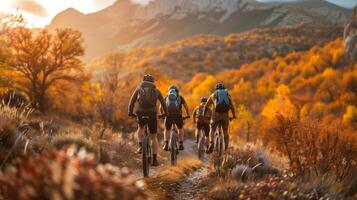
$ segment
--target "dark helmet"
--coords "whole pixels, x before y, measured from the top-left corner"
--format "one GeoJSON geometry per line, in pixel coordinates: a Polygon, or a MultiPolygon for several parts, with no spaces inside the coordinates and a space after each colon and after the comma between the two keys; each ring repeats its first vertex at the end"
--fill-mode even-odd
{"type": "Polygon", "coordinates": [[[202,97],[200,100],[201,103],[206,103],[208,100],[208,98],[206,97],[202,97]]]}
{"type": "Polygon", "coordinates": [[[147,75],[144,75],[143,80],[144,81],[150,82],[154,83],[155,80],[153,76],[149,74],[145,74],[147,75]]]}
{"type": "Polygon", "coordinates": [[[179,90],[177,86],[173,85],[169,86],[169,89],[167,90],[172,90],[172,89],[176,91],[178,94],[179,92],[179,90]]]}
{"type": "Polygon", "coordinates": [[[214,89],[218,90],[221,89],[225,89],[225,86],[221,83],[217,83],[216,88],[214,89]]]}

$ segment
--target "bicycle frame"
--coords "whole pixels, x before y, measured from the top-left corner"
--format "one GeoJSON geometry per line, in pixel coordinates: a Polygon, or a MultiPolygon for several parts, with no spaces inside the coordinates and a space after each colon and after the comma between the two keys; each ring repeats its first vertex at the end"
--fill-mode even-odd
{"type": "Polygon", "coordinates": [[[149,116],[143,116],[142,118],[145,120],[144,133],[142,140],[142,159],[143,171],[144,177],[149,177],[149,171],[150,165],[152,161],[152,155],[151,142],[149,134],[148,122],[149,116]]]}
{"type": "Polygon", "coordinates": [[[221,167],[223,160],[224,144],[224,138],[222,132],[223,132],[221,123],[220,122],[217,126],[215,135],[214,146],[214,167],[215,168],[218,175],[219,177],[221,174],[221,167]]]}

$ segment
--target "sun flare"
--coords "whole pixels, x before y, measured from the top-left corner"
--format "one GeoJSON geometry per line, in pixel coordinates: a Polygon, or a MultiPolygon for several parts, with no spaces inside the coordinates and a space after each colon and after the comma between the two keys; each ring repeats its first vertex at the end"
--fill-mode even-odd
{"type": "Polygon", "coordinates": [[[25,19],[29,27],[43,27],[50,23],[54,16],[60,12],[66,9],[71,7],[76,9],[84,13],[88,13],[97,11],[113,3],[116,0],[64,0],[50,0],[52,1],[44,0],[0,0],[0,13],[14,13],[21,14],[25,19]]]}

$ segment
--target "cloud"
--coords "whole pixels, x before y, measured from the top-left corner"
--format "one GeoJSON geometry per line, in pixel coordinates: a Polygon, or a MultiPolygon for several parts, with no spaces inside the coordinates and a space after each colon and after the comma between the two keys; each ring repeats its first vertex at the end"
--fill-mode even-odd
{"type": "Polygon", "coordinates": [[[41,5],[35,1],[33,0],[13,0],[11,7],[14,9],[17,9],[22,10],[28,12],[37,16],[44,17],[49,15],[49,14],[46,9],[46,8],[41,5]]]}
{"type": "Polygon", "coordinates": [[[153,0],[132,0],[132,2],[144,5],[146,5],[151,1],[155,1],[153,0]]]}

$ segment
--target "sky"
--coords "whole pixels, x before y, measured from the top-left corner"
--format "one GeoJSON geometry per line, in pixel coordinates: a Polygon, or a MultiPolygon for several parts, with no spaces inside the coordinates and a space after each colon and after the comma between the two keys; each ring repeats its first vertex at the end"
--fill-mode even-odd
{"type": "MultiPolygon", "coordinates": [[[[89,13],[97,11],[102,9],[114,3],[117,0],[0,0],[0,13],[19,13],[23,15],[29,27],[43,27],[50,23],[54,16],[60,12],[66,9],[71,7],[76,9],[83,13],[89,13]]],[[[327,0],[345,7],[351,7],[357,3],[357,0],[327,0]]],[[[148,3],[151,0],[133,0],[133,1],[144,4],[148,3]]],[[[294,1],[292,0],[273,0],[276,1],[294,1]]],[[[273,1],[271,0],[259,0],[262,1],[273,1]]]]}

